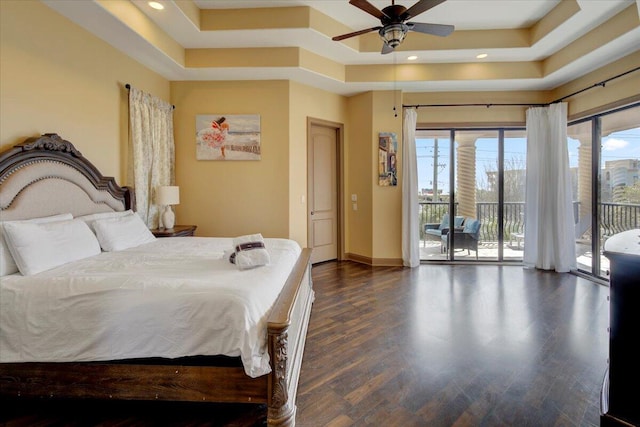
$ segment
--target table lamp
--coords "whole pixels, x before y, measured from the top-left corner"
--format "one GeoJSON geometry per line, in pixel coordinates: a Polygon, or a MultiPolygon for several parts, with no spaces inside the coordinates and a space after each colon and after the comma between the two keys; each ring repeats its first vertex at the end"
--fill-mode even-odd
{"type": "Polygon", "coordinates": [[[160,186],[157,192],[157,196],[156,200],[157,204],[166,206],[165,207],[161,217],[164,228],[169,229],[173,229],[175,222],[175,215],[171,206],[179,204],[179,186],[160,186]]]}

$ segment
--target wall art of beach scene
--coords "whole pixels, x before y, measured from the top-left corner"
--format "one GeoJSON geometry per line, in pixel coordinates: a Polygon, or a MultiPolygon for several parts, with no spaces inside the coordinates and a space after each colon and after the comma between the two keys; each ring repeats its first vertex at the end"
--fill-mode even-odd
{"type": "Polygon", "coordinates": [[[209,114],[209,115],[196,115],[196,160],[260,160],[261,156],[260,135],[261,137],[260,115],[209,114]]]}

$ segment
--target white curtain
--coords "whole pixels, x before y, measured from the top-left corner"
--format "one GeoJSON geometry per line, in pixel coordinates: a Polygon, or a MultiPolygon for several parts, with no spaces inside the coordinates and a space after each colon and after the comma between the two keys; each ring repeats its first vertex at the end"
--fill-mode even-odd
{"type": "Polygon", "coordinates": [[[567,139],[567,103],[556,103],[546,107],[535,107],[527,110],[527,167],[526,171],[524,267],[567,272],[576,268],[573,209],[571,179],[569,165],[567,139]]]}
{"type": "Polygon", "coordinates": [[[420,265],[419,242],[419,215],[418,192],[418,180],[417,161],[415,137],[416,131],[417,112],[413,109],[407,108],[404,113],[403,132],[402,169],[402,251],[403,265],[409,267],[416,267],[420,265]]]}
{"type": "Polygon", "coordinates": [[[158,227],[158,206],[154,203],[155,195],[158,186],[173,185],[174,181],[175,148],[173,132],[173,106],[158,98],[131,87],[129,91],[129,123],[130,133],[129,156],[128,185],[134,186],[137,212],[150,229],[158,227]]]}

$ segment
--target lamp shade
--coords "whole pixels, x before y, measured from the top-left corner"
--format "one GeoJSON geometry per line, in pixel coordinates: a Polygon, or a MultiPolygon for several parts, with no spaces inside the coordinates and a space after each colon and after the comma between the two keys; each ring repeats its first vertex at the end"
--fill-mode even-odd
{"type": "Polygon", "coordinates": [[[180,203],[179,196],[179,186],[159,186],[157,192],[156,203],[159,205],[176,205],[180,203]]]}

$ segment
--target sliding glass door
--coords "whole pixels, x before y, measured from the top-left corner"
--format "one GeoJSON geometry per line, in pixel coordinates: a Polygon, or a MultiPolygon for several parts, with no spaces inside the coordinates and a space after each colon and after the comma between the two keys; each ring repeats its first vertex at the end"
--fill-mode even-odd
{"type": "Polygon", "coordinates": [[[416,136],[419,181],[421,260],[502,261],[521,261],[523,253],[524,225],[524,172],[526,164],[526,142],[524,129],[515,130],[495,129],[449,129],[445,130],[418,130],[416,136]]]}
{"type": "MultiPolygon", "coordinates": [[[[522,261],[526,234],[524,227],[524,194],[526,170],[526,132],[524,128],[466,129],[417,130],[416,137],[419,180],[421,260],[522,261]],[[456,218],[464,220],[457,233],[464,233],[464,224],[470,219],[481,223],[476,252],[474,243],[467,245],[464,234],[455,234],[456,218]],[[441,230],[451,228],[452,217],[454,232],[453,237],[448,237],[441,230]]],[[[613,234],[640,227],[640,103],[570,122],[567,129],[569,158],[572,182],[572,193],[577,263],[578,269],[589,274],[606,278],[608,274],[608,260],[602,255],[606,240],[613,234]]]]}
{"type": "MultiPolygon", "coordinates": [[[[594,138],[594,128],[592,120],[587,120],[567,126],[569,160],[572,184],[572,198],[574,210],[575,233],[576,239],[576,258],[578,269],[590,272],[594,264],[593,249],[593,200],[597,192],[594,187],[594,158],[593,154],[594,138]]],[[[598,175],[597,168],[595,168],[595,174],[596,180],[598,175]]]]}
{"type": "Polygon", "coordinates": [[[503,180],[504,210],[503,220],[504,240],[504,247],[503,260],[522,261],[524,248],[524,223],[526,160],[526,130],[505,130],[504,135],[504,156],[503,166],[504,176],[503,180]]]}
{"type": "Polygon", "coordinates": [[[451,151],[450,131],[431,131],[429,132],[418,132],[416,136],[416,150],[418,165],[418,189],[421,250],[421,259],[437,260],[441,261],[448,259],[443,240],[443,230],[449,228],[450,193],[450,181],[452,160],[450,155],[451,151]]]}
{"type": "Polygon", "coordinates": [[[458,215],[464,219],[463,228],[453,235],[453,255],[455,259],[496,261],[500,258],[503,248],[500,237],[501,230],[500,223],[503,210],[500,201],[500,181],[502,174],[501,169],[499,132],[495,130],[463,130],[455,132],[456,150],[457,154],[455,200],[458,206],[458,215]]]}
{"type": "Polygon", "coordinates": [[[568,125],[568,144],[573,184],[574,215],[576,226],[576,253],[578,270],[607,279],[609,266],[607,258],[602,255],[606,241],[610,236],[623,231],[640,228],[640,106],[637,105],[594,116],[568,125]]]}
{"type": "Polygon", "coordinates": [[[608,259],[601,254],[606,240],[613,235],[627,230],[640,229],[640,106],[636,106],[599,117],[600,145],[599,166],[600,174],[599,199],[597,213],[600,225],[598,238],[600,257],[599,269],[593,273],[608,277],[609,266],[608,259]]]}

